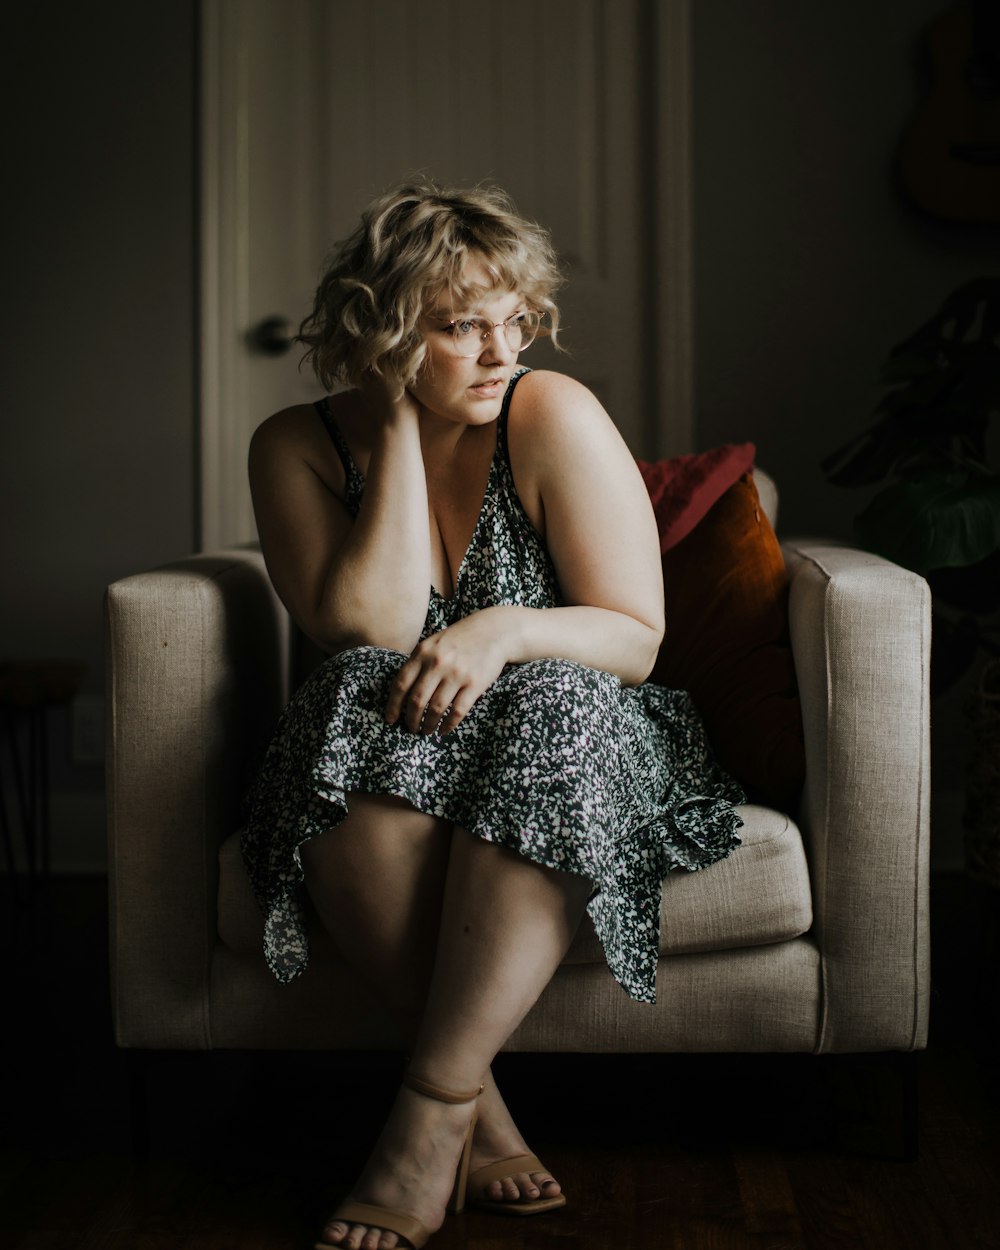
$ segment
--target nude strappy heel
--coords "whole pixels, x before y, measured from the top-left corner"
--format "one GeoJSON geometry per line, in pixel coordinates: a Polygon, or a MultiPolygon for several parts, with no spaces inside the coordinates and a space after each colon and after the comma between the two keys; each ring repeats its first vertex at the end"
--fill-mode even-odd
{"type": "MultiPolygon", "coordinates": [[[[335,1211],[328,1223],[337,1221],[349,1224],[360,1224],[395,1232],[415,1250],[421,1250],[428,1240],[431,1234],[421,1221],[405,1213],[376,1205],[347,1200],[335,1211]]],[[[458,1213],[464,1210],[473,1137],[477,1115],[474,1109],[458,1164],[452,1195],[446,1207],[447,1213],[458,1213]]],[[[406,1072],[403,1077],[403,1084],[417,1093],[440,1102],[457,1105],[477,1100],[483,1087],[468,1093],[445,1090],[406,1072]]],[[[315,1250],[331,1250],[337,1243],[315,1242],[315,1250]]]]}
{"type": "Polygon", "coordinates": [[[532,1216],[564,1207],[568,1201],[563,1193],[548,1198],[509,1200],[494,1200],[485,1197],[485,1191],[492,1182],[519,1173],[543,1172],[548,1171],[535,1155],[526,1154],[501,1160],[478,1169],[468,1177],[468,1194],[470,1205],[482,1210],[512,1216],[532,1216]]]}
{"type": "MultiPolygon", "coordinates": [[[[458,1166],[451,1198],[446,1208],[448,1213],[457,1214],[464,1209],[466,1196],[473,1137],[478,1113],[474,1110],[470,1121],[458,1166]]],[[[472,1093],[457,1093],[440,1088],[422,1080],[409,1073],[404,1073],[403,1084],[418,1093],[438,1101],[455,1105],[477,1100],[482,1092],[483,1084],[472,1093]]]]}

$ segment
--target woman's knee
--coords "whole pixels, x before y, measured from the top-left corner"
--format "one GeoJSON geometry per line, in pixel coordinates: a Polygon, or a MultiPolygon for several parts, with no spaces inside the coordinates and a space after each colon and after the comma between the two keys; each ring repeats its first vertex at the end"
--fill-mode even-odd
{"type": "Polygon", "coordinates": [[[421,859],[445,855],[451,828],[449,822],[420,811],[407,801],[394,795],[351,791],[345,795],[346,815],[339,824],[304,843],[299,851],[306,875],[339,865],[343,870],[355,863],[368,870],[385,861],[402,863],[415,857],[421,859]]]}
{"type": "Polygon", "coordinates": [[[364,827],[372,831],[398,833],[410,836],[423,833],[430,837],[450,832],[451,826],[449,822],[419,809],[406,799],[392,794],[357,791],[348,791],[345,795],[347,814],[340,828],[349,823],[354,827],[364,827]]]}

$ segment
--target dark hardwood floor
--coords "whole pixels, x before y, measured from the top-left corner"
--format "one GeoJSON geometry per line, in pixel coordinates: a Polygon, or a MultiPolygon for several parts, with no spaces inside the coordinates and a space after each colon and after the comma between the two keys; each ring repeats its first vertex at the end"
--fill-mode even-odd
{"type": "MultiPolygon", "coordinates": [[[[918,1056],[501,1056],[497,1074],[530,1139],[570,1192],[571,1205],[562,1213],[524,1221],[472,1212],[450,1219],[431,1244],[439,1250],[641,1248],[645,1250],[863,1250],[1000,1248],[1000,1079],[996,1062],[998,893],[958,875],[936,876],[933,887],[934,975],[931,1045],[918,1056]],[[899,1130],[909,1082],[919,1089],[919,1154],[907,1160],[899,1130]]],[[[321,1218],[361,1165],[393,1092],[400,1060],[392,1056],[228,1053],[133,1056],[116,1051],[111,1039],[106,966],[104,882],[92,879],[54,879],[13,904],[8,881],[0,878],[9,991],[5,994],[0,1237],[1,1250],[167,1250],[297,1250],[310,1246],[321,1218]],[[143,1082],[148,1094],[150,1155],[144,1162],[132,1156],[129,1083],[143,1082]]]]}

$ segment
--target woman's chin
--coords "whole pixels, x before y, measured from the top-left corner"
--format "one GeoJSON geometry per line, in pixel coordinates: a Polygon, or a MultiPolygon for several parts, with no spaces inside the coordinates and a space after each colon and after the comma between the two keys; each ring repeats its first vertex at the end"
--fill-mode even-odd
{"type": "Polygon", "coordinates": [[[426,409],[442,420],[470,426],[482,426],[492,423],[499,417],[502,407],[502,396],[497,399],[464,399],[459,402],[434,408],[426,409]]]}

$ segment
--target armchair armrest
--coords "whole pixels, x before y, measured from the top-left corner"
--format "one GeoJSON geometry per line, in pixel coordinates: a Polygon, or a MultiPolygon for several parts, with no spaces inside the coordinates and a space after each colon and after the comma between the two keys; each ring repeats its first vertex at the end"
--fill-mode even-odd
{"type": "Polygon", "coordinates": [[[823,1008],[818,1047],[819,1051],[910,1050],[926,1046],[929,994],[929,940],[928,923],[930,758],[929,733],[930,596],[925,580],[872,554],[818,542],[793,542],[783,545],[790,576],[790,629],[803,712],[807,768],[801,819],[813,883],[814,933],[822,956],[823,1008]]]}
{"type": "Polygon", "coordinates": [[[218,846],[239,824],[243,793],[287,695],[288,618],[271,588],[260,553],[250,547],[191,557],[114,583],[106,593],[108,740],[107,744],[111,976],[115,1033],[120,1046],[207,1047],[210,955],[217,938],[218,846]]]}

